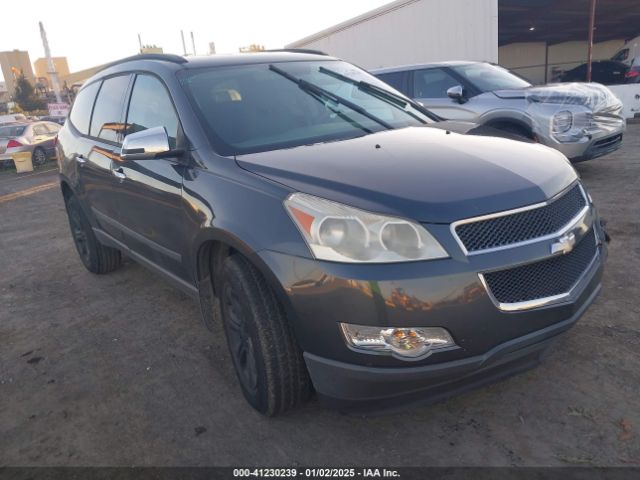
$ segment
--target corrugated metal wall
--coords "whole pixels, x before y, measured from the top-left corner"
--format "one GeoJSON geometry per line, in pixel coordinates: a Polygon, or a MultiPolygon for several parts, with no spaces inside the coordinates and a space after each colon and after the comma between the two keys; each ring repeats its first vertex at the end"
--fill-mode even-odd
{"type": "Polygon", "coordinates": [[[497,0],[415,0],[393,2],[388,10],[383,7],[373,16],[364,15],[351,24],[346,22],[340,26],[287,45],[290,48],[307,48],[318,49],[357,64],[364,68],[372,68],[450,60],[473,60],[498,61],[498,11],[497,0]]]}

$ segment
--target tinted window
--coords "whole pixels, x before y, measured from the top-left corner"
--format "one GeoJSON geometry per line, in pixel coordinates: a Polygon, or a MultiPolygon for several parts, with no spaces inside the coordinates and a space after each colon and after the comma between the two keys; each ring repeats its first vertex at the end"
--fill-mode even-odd
{"type": "Polygon", "coordinates": [[[392,73],[387,73],[376,75],[380,80],[388,84],[397,90],[405,94],[407,94],[406,88],[404,80],[407,72],[390,72],[392,73]]]}
{"type": "Polygon", "coordinates": [[[130,101],[126,125],[127,124],[126,135],[153,127],[162,126],[166,128],[169,138],[171,147],[175,148],[178,129],[178,118],[172,103],[164,86],[161,81],[152,76],[146,75],[139,75],[136,79],[130,101]]]}
{"type": "Polygon", "coordinates": [[[35,124],[37,125],[33,125],[32,129],[34,135],[46,135],[49,133],[44,124],[35,124]]]}
{"type": "Polygon", "coordinates": [[[418,70],[414,72],[414,98],[447,98],[447,90],[452,87],[462,83],[443,69],[435,68],[430,69],[418,70]]]}
{"type": "Polygon", "coordinates": [[[10,126],[6,127],[0,127],[0,138],[9,138],[21,136],[26,128],[25,126],[10,126]]]}
{"type": "Polygon", "coordinates": [[[452,67],[452,70],[462,77],[482,92],[488,92],[496,90],[509,89],[518,89],[530,87],[530,83],[506,69],[499,66],[486,63],[475,63],[473,64],[468,64],[452,67]]]}
{"type": "Polygon", "coordinates": [[[82,89],[78,94],[74,102],[69,118],[71,122],[77,130],[84,134],[88,134],[91,112],[97,92],[101,82],[95,82],[82,89]]]}
{"type": "Polygon", "coordinates": [[[617,53],[612,59],[614,61],[618,61],[622,62],[628,59],[629,54],[629,50],[630,49],[626,48],[617,53]]]}
{"type": "Polygon", "coordinates": [[[129,75],[113,77],[105,80],[102,85],[98,94],[91,122],[90,134],[94,137],[98,137],[111,142],[120,142],[118,135],[122,129],[122,111],[124,95],[129,83],[130,79],[129,75]]]}
{"type": "Polygon", "coordinates": [[[310,62],[298,61],[278,63],[272,66],[283,72],[279,73],[265,64],[220,68],[184,70],[181,74],[183,84],[217,151],[225,155],[241,154],[358,137],[389,128],[401,128],[431,123],[432,119],[410,105],[401,106],[357,86],[361,80],[391,91],[387,85],[360,69],[344,62],[334,61],[310,62]],[[313,86],[326,90],[330,98],[314,89],[313,86]],[[297,79],[306,81],[300,89],[297,79]],[[348,103],[334,100],[338,95],[348,103]],[[348,106],[349,103],[355,104],[355,109],[348,106]]]}

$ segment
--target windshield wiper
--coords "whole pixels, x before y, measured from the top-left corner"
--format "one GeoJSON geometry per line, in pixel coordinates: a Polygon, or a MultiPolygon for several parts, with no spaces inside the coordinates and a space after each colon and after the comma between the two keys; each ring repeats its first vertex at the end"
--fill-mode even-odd
{"type": "Polygon", "coordinates": [[[380,125],[389,130],[394,129],[392,125],[370,113],[362,107],[348,100],[312,83],[294,76],[276,66],[271,64],[268,68],[272,71],[297,84],[299,88],[310,93],[323,97],[332,101],[337,104],[341,104],[379,124],[380,125]]]}
{"type": "Polygon", "coordinates": [[[334,71],[321,66],[319,69],[320,72],[354,85],[360,90],[365,92],[392,105],[397,107],[404,112],[422,123],[427,123],[417,115],[404,109],[408,105],[434,121],[439,120],[434,115],[423,107],[418,103],[412,100],[407,99],[400,95],[394,93],[365,81],[356,80],[334,71]]]}

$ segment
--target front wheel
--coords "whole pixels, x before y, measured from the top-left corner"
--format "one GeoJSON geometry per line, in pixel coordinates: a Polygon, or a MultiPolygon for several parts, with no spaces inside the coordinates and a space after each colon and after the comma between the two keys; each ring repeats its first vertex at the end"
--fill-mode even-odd
{"type": "Polygon", "coordinates": [[[311,388],[310,381],[303,358],[285,314],[273,291],[256,268],[240,255],[232,255],[225,260],[223,267],[222,284],[219,291],[224,328],[233,363],[245,398],[258,412],[271,416],[281,413],[293,408],[307,399],[311,388]]]}

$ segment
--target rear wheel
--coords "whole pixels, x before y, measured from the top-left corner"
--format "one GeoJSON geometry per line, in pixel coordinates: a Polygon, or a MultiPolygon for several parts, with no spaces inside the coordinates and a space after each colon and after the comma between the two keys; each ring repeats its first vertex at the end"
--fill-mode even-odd
{"type": "Polygon", "coordinates": [[[120,251],[116,249],[105,246],[98,241],[92,229],[89,221],[82,210],[76,197],[72,195],[65,200],[72,237],[78,253],[84,265],[90,272],[98,274],[105,274],[116,270],[120,265],[122,260],[120,251]]]}
{"type": "Polygon", "coordinates": [[[46,152],[42,149],[42,148],[38,147],[33,151],[32,156],[32,162],[34,166],[41,166],[45,164],[47,160],[46,152]]]}
{"type": "Polygon", "coordinates": [[[272,290],[258,271],[241,255],[232,255],[224,261],[221,286],[219,291],[224,328],[233,363],[245,398],[258,412],[271,416],[287,411],[307,399],[311,390],[310,382],[303,358],[283,309],[272,290]]]}

